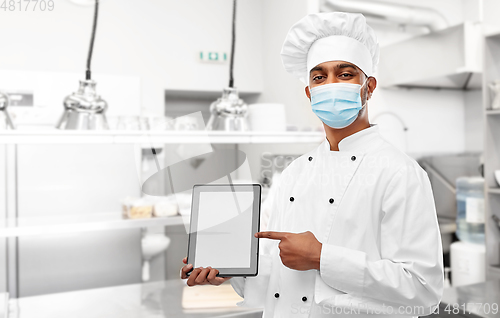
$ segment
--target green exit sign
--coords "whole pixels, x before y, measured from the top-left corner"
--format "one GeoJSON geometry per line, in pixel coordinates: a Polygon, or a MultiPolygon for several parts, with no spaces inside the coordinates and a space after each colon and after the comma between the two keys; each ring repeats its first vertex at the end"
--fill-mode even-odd
{"type": "Polygon", "coordinates": [[[226,52],[214,51],[200,51],[199,53],[199,57],[200,61],[205,62],[207,62],[224,63],[228,61],[228,55],[226,52]]]}

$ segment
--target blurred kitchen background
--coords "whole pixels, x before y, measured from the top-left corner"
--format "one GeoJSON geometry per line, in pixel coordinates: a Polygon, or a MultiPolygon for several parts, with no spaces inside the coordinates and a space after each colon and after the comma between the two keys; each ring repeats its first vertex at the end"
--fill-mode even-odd
{"type": "MultiPolygon", "coordinates": [[[[484,303],[491,297],[500,297],[500,187],[500,105],[500,1],[492,0],[243,0],[237,1],[234,60],[234,87],[245,104],[245,127],[227,125],[209,132],[212,103],[222,104],[229,99],[218,100],[229,82],[233,9],[233,0],[194,0],[100,1],[91,71],[97,92],[107,103],[106,117],[109,129],[57,129],[66,96],[78,91],[78,81],[85,79],[85,68],[94,13],[94,0],[41,0],[26,11],[16,3],[0,8],[0,93],[0,121],[0,317],[69,317],[76,308],[87,308],[87,317],[164,317],[213,317],[224,314],[257,318],[261,312],[235,308],[235,294],[203,302],[203,296],[185,290],[178,275],[188,247],[184,220],[190,216],[190,194],[153,196],[143,192],[140,186],[160,168],[210,152],[205,148],[242,150],[246,155],[247,171],[234,174],[237,181],[263,184],[263,211],[267,209],[265,198],[282,170],[296,157],[316,147],[325,139],[320,120],[313,114],[302,83],[284,71],[279,55],[289,27],[308,13],[334,11],[362,12],[377,34],[381,48],[377,88],[369,104],[370,122],[380,125],[382,135],[421,164],[431,178],[442,235],[444,257],[450,294],[442,300],[452,302],[458,297],[484,303]]],[[[189,161],[194,171],[203,166],[203,159],[189,161]]],[[[160,180],[151,186],[162,190],[168,180],[160,180]]]]}

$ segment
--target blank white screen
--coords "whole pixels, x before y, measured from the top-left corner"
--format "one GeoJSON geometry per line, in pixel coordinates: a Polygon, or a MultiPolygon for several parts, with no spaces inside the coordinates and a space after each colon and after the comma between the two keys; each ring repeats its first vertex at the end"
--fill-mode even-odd
{"type": "Polygon", "coordinates": [[[246,268],[250,267],[251,252],[251,241],[254,233],[252,233],[252,218],[253,192],[200,192],[197,230],[196,255],[194,267],[230,268],[246,268]]]}

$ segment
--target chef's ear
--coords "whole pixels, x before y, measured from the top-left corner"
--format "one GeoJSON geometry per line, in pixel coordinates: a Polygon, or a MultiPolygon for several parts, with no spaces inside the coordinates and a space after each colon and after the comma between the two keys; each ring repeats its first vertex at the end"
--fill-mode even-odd
{"type": "Polygon", "coordinates": [[[306,96],[307,96],[310,101],[311,99],[311,98],[309,86],[306,86],[305,89],[306,96]]]}
{"type": "Polygon", "coordinates": [[[369,77],[368,80],[367,86],[368,90],[368,94],[367,99],[368,100],[371,98],[373,93],[377,86],[377,81],[375,77],[369,77]]]}

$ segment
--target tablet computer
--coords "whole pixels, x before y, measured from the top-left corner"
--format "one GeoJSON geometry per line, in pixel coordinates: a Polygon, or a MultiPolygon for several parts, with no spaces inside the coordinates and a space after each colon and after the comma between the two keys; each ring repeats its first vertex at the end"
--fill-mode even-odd
{"type": "Polygon", "coordinates": [[[210,266],[220,271],[218,277],[249,276],[256,276],[258,272],[258,239],[254,237],[254,233],[258,232],[260,228],[260,216],[261,186],[257,184],[222,184],[220,185],[194,185],[193,190],[189,239],[188,244],[188,263],[193,264],[193,268],[210,266]]]}

